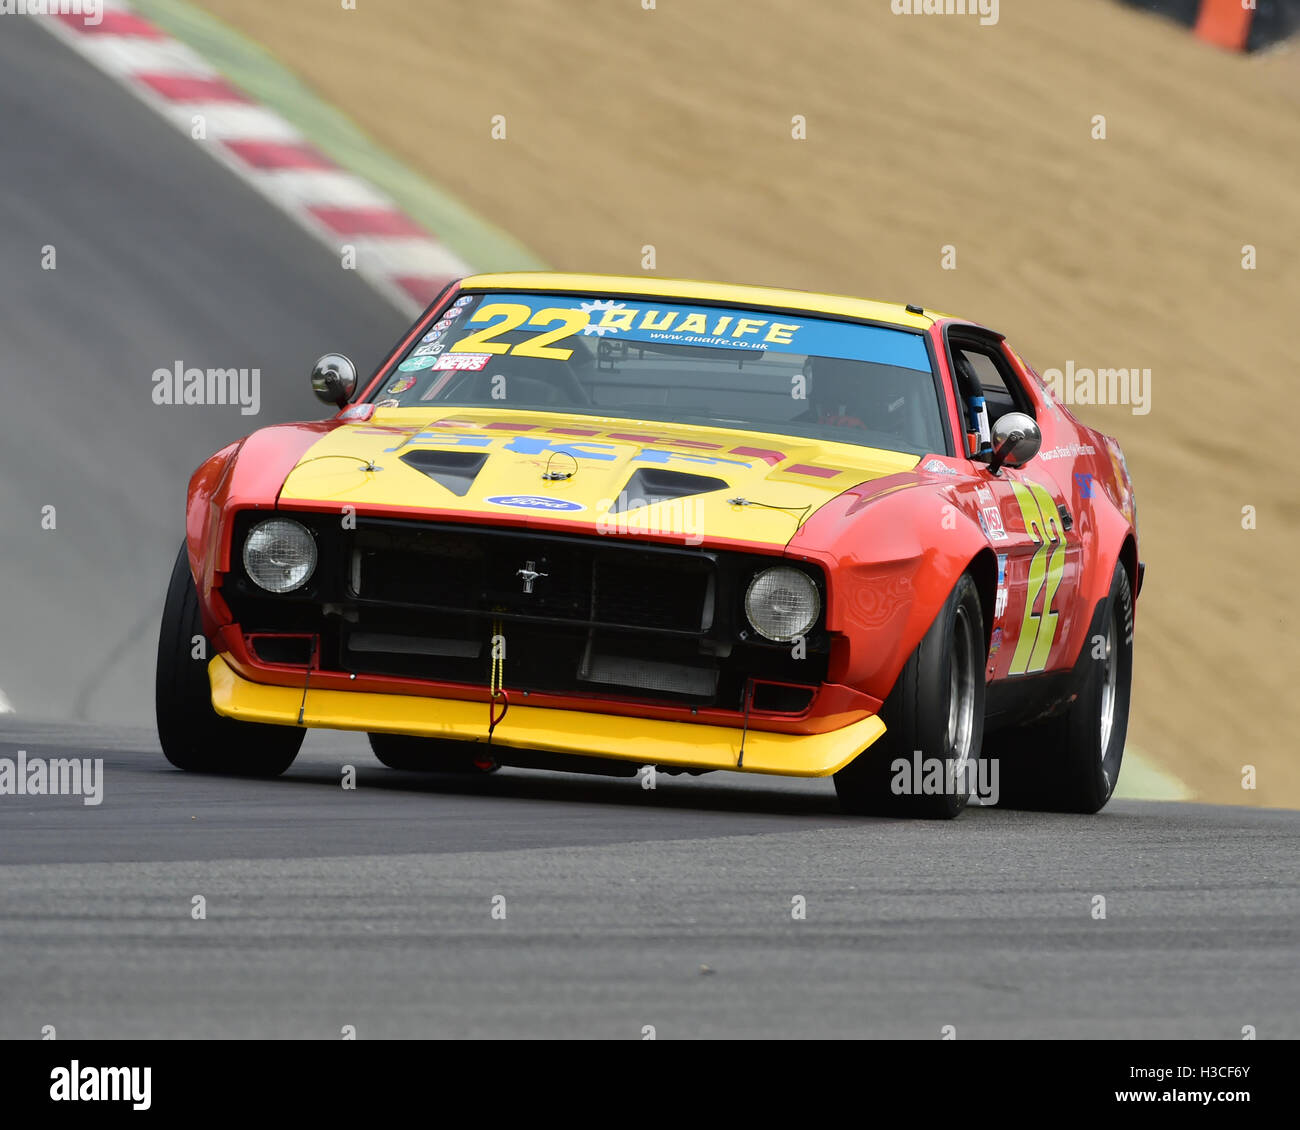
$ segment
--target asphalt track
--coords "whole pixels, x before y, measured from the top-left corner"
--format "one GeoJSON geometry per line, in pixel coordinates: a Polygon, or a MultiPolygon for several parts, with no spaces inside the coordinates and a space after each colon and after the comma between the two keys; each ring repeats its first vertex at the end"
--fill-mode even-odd
{"type": "MultiPolygon", "coordinates": [[[[1299,1035],[1297,816],[1287,812],[1117,801],[1096,819],[974,809],[950,824],[860,820],[838,815],[829,783],[712,776],[639,782],[510,771],[472,780],[392,772],[379,767],[350,735],[317,735],[286,777],[269,784],[189,776],[166,768],[149,733],[113,735],[102,805],[88,808],[75,798],[6,798],[0,893],[0,1037],[34,1037],[49,1023],[62,1037],[338,1037],[348,1024],[362,1037],[640,1038],[650,1024],[659,1038],[857,1036],[936,1038],[951,1024],[959,1037],[1239,1038],[1248,1024],[1263,1038],[1299,1035]],[[343,764],[357,766],[357,789],[341,788],[343,764]],[[191,918],[194,895],[206,899],[206,920],[191,918]],[[1094,896],[1105,896],[1105,919],[1093,918],[1094,896]],[[494,897],[504,896],[505,919],[492,918],[494,897]],[[793,918],[796,895],[806,900],[806,919],[793,918]]],[[[19,736],[30,757],[104,746],[104,732],[30,729],[19,736]]]]}
{"type": "Polygon", "coordinates": [[[1300,887],[1296,875],[1300,813],[1117,801],[1095,819],[974,809],[948,825],[852,819],[837,814],[831,784],[722,775],[639,783],[512,771],[472,781],[382,770],[356,736],[313,734],[289,775],[269,784],[196,777],[169,769],[148,727],[154,635],[189,471],[219,444],[274,419],[319,415],[304,374],[325,348],[350,350],[364,367],[401,331],[401,318],[225,171],[38,29],[11,19],[0,42],[0,389],[0,685],[18,712],[0,718],[0,755],[104,757],[104,803],[88,808],[76,797],[0,797],[0,1038],[132,1036],[323,1037],[475,1036],[640,1038],[649,1024],[659,1037],[889,1036],[935,1038],[950,1024],[960,1037],[1211,1037],[1300,1036],[1300,887]],[[262,368],[262,414],[154,406],[150,373],[180,359],[187,365],[262,368]],[[57,271],[38,269],[44,245],[57,247],[57,271]],[[358,767],[358,788],[340,787],[342,765],[358,767]],[[40,529],[43,505],[57,506],[57,529],[40,529]],[[206,919],[192,918],[194,896],[206,899],[206,919]]]}
{"type": "Polygon", "coordinates": [[[349,352],[365,375],[405,328],[405,320],[357,277],[191,142],[25,17],[5,18],[0,47],[0,456],[0,689],[20,716],[144,725],[152,713],[152,683],[140,676],[153,662],[160,602],[183,531],[185,486],[197,464],[223,445],[271,422],[325,416],[308,385],[312,362],[327,350],[349,352]],[[179,361],[186,367],[261,370],[260,413],[244,416],[237,406],[156,406],[152,374],[179,361]],[[54,247],[56,270],[41,270],[44,247],[54,247]],[[41,526],[45,506],[54,506],[55,529],[41,526]]]}

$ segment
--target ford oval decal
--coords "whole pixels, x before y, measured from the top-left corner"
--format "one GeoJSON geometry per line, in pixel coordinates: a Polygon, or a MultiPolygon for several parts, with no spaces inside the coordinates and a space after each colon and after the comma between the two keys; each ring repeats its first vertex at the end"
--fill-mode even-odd
{"type": "Polygon", "coordinates": [[[485,500],[491,504],[515,508],[557,512],[572,512],[584,510],[585,506],[576,502],[543,496],[525,495],[491,496],[485,500]]]}

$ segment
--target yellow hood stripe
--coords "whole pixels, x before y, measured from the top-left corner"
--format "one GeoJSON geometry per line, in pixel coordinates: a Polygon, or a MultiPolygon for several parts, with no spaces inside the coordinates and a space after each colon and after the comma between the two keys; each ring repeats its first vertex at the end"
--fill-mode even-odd
{"type": "Polygon", "coordinates": [[[807,516],[843,491],[862,482],[915,467],[917,456],[846,444],[693,425],[649,423],[501,409],[449,409],[441,411],[418,408],[379,409],[369,422],[341,425],[310,448],[284,482],[280,504],[290,508],[295,501],[367,510],[384,507],[563,520],[591,526],[600,533],[642,531],[682,537],[689,544],[714,538],[784,546],[807,516]],[[637,471],[671,472],[716,480],[724,485],[701,493],[636,506],[636,498],[620,498],[637,471]],[[459,453],[484,457],[469,487],[462,496],[403,458],[419,451],[459,453]]]}

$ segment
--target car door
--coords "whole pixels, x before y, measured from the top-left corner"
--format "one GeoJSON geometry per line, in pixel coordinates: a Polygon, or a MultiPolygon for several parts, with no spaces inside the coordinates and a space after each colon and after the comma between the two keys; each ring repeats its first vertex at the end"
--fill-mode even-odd
{"type": "Polygon", "coordinates": [[[995,476],[985,472],[1002,521],[1003,539],[991,530],[990,542],[998,556],[998,589],[990,651],[989,675],[993,678],[1030,676],[1069,665],[1073,658],[1065,653],[1080,572],[1082,548],[1065,496],[1051,473],[1031,463],[1023,469],[1004,468],[995,476]]]}
{"type": "MultiPolygon", "coordinates": [[[[1082,545],[1066,493],[1046,462],[1036,458],[1022,469],[1003,467],[993,474],[986,463],[973,459],[970,465],[978,483],[973,487],[979,522],[997,558],[997,588],[987,670],[989,679],[1022,678],[1069,666],[1074,657],[1066,653],[1081,565],[1082,545]]],[[[948,342],[951,353],[961,355],[977,376],[993,423],[1007,411],[1032,411],[1032,403],[1002,351],[1000,340],[955,336],[948,342]]]]}

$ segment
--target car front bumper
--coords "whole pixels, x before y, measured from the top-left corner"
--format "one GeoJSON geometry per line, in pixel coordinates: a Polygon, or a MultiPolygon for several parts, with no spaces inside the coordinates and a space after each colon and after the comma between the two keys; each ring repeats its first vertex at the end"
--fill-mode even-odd
{"type": "MultiPolygon", "coordinates": [[[[494,745],[624,760],[639,763],[810,777],[828,776],[841,768],[885,733],[885,726],[875,714],[828,733],[805,735],[784,733],[528,706],[512,702],[506,715],[491,734],[494,745]]],[[[294,688],[255,683],[238,675],[220,654],[209,663],[213,707],[220,714],[242,721],[309,727],[391,733],[484,743],[488,740],[488,703],[368,692],[294,688]]]]}

